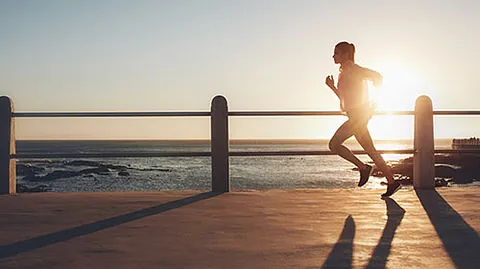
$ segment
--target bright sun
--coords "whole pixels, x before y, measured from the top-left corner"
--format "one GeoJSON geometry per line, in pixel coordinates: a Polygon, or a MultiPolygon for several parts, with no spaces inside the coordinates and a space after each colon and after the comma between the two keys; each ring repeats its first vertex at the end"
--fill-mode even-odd
{"type": "Polygon", "coordinates": [[[383,77],[383,85],[377,89],[371,85],[369,86],[371,99],[376,102],[379,110],[384,111],[407,110],[413,110],[416,98],[425,91],[425,84],[423,79],[408,69],[402,66],[389,65],[385,65],[379,67],[376,71],[380,72],[383,77]]]}
{"type": "MultiPolygon", "coordinates": [[[[378,111],[386,111],[413,110],[416,98],[420,95],[425,93],[425,85],[424,80],[418,75],[403,66],[391,65],[382,65],[375,70],[382,74],[384,80],[382,86],[378,88],[373,87],[373,85],[369,85],[369,91],[370,99],[376,103],[378,111]]],[[[375,116],[371,121],[369,125],[372,135],[376,139],[396,139],[411,138],[413,135],[413,118],[409,116],[381,115],[383,116],[375,116]]]]}

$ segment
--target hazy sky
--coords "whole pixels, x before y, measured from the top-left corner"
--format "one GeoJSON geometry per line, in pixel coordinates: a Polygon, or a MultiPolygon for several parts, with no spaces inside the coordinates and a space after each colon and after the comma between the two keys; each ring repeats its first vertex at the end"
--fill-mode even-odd
{"type": "MultiPolygon", "coordinates": [[[[377,70],[385,76],[384,88],[371,91],[382,110],[412,110],[417,95],[428,94],[433,100],[435,109],[480,109],[478,80],[480,56],[479,46],[480,42],[480,1],[383,1],[229,0],[113,1],[108,0],[98,1],[36,1],[0,0],[0,94],[12,96],[17,112],[47,111],[209,111],[211,98],[218,93],[228,97],[230,110],[339,110],[338,99],[324,84],[325,75],[338,75],[338,68],[332,61],[333,46],[340,41],[353,42],[357,48],[356,60],[358,64],[377,70]]],[[[162,119],[147,118],[141,119],[17,119],[17,139],[98,138],[139,138],[144,139],[209,138],[209,118],[178,118],[162,119]]],[[[329,138],[345,118],[339,117],[322,117],[250,118],[230,118],[231,138],[329,138]]],[[[409,138],[413,131],[413,119],[409,117],[377,117],[370,122],[373,138],[409,138]]],[[[468,136],[480,135],[479,127],[480,117],[436,117],[436,137],[468,136]]]]}

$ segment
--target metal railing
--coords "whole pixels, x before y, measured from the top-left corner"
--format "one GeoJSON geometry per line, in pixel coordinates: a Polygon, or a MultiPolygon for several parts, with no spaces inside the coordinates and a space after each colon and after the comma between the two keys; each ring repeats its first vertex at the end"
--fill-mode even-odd
{"type": "MultiPolygon", "coordinates": [[[[230,152],[229,147],[229,132],[228,117],[235,117],[319,116],[341,116],[345,114],[337,111],[228,111],[227,99],[222,96],[215,96],[211,104],[211,111],[173,112],[14,112],[12,100],[7,97],[0,97],[0,194],[15,193],[16,181],[16,159],[23,158],[98,158],[121,157],[212,157],[212,191],[226,192],[230,190],[229,173],[229,156],[289,156],[312,155],[336,155],[330,151],[248,151],[230,152]],[[15,118],[84,118],[87,117],[211,117],[211,151],[207,152],[114,152],[90,153],[15,153],[15,118]]],[[[417,99],[415,111],[408,111],[376,112],[375,115],[415,115],[414,149],[390,150],[377,150],[382,154],[392,153],[399,154],[414,154],[415,165],[414,174],[418,178],[423,178],[413,182],[415,186],[421,188],[428,188],[433,187],[433,176],[432,172],[434,153],[479,153],[479,150],[450,150],[446,149],[434,150],[433,123],[433,115],[480,115],[480,111],[465,110],[461,111],[433,111],[431,100],[425,95],[417,99]]],[[[366,154],[365,150],[352,151],[356,154],[366,154]]]]}

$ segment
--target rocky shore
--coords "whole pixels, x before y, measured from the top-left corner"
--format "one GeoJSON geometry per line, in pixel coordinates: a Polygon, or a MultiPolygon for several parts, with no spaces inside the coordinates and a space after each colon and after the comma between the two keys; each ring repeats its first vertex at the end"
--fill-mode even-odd
{"type": "MultiPolygon", "coordinates": [[[[435,187],[441,187],[448,186],[451,184],[466,184],[471,183],[480,179],[480,155],[474,154],[437,154],[435,157],[435,187]]],[[[409,157],[401,160],[398,163],[390,164],[392,170],[396,177],[402,184],[409,185],[413,184],[412,180],[413,178],[413,157],[409,157]]],[[[373,176],[379,177],[383,177],[383,173],[375,167],[373,174],[373,176]]]]}
{"type": "MultiPolygon", "coordinates": [[[[92,182],[89,184],[98,184],[94,182],[105,182],[106,178],[125,184],[131,184],[131,179],[143,177],[147,174],[153,174],[158,178],[164,178],[165,182],[169,182],[169,175],[173,173],[184,173],[171,169],[176,169],[174,164],[166,167],[158,166],[136,166],[130,163],[110,164],[101,161],[79,160],[66,161],[56,160],[26,160],[21,162],[17,163],[17,175],[19,178],[17,185],[17,192],[43,192],[56,191],[50,188],[59,180],[72,178],[85,179],[83,182],[92,182]]],[[[449,186],[455,184],[467,184],[480,180],[480,155],[466,154],[439,154],[435,156],[435,183],[437,187],[449,186]]],[[[396,179],[405,185],[411,185],[413,176],[413,157],[408,157],[399,161],[389,163],[395,175],[396,179]]],[[[383,177],[382,172],[375,168],[372,176],[383,177]]],[[[179,182],[184,186],[185,182],[179,182]]],[[[76,184],[74,180],[71,184],[76,184]]]]}
{"type": "MultiPolygon", "coordinates": [[[[122,165],[118,165],[104,164],[99,162],[83,160],[75,160],[55,164],[55,165],[63,168],[47,173],[45,168],[33,165],[30,163],[18,163],[16,167],[17,176],[23,176],[22,180],[32,183],[35,182],[41,183],[58,179],[62,179],[81,176],[86,177],[95,177],[95,175],[111,175],[115,173],[119,176],[125,177],[130,176],[130,170],[141,171],[151,171],[170,172],[171,170],[167,168],[145,169],[140,169],[122,165]]],[[[47,185],[42,184],[31,187],[26,186],[26,184],[17,183],[17,192],[44,192],[51,191],[47,185]]]]}

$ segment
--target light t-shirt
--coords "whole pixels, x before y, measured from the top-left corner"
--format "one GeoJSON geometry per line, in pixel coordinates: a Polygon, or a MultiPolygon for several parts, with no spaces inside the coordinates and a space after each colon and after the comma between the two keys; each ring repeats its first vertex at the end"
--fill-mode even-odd
{"type": "Polygon", "coordinates": [[[373,81],[375,86],[382,83],[382,76],[377,72],[360,66],[352,62],[351,64],[346,66],[339,74],[337,88],[340,95],[341,109],[346,112],[361,108],[365,108],[369,106],[368,87],[367,81],[373,81]]]}

